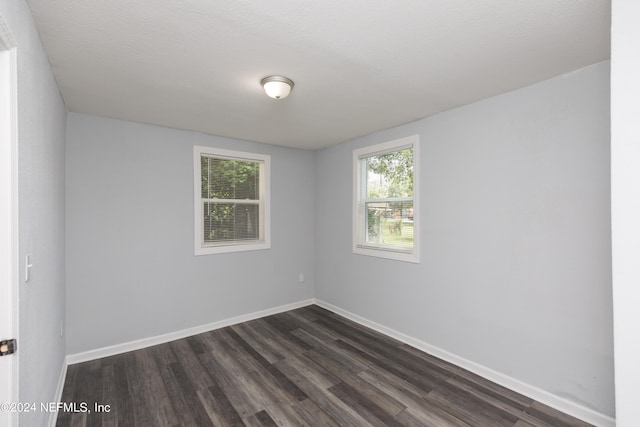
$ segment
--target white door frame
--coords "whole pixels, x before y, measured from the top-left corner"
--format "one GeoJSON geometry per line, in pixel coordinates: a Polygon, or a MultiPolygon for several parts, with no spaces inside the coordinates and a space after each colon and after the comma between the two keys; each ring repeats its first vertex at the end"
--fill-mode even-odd
{"type": "MultiPolygon", "coordinates": [[[[16,42],[0,14],[0,340],[18,338],[18,189],[17,84],[17,67],[16,42]]],[[[0,404],[13,402],[18,403],[18,353],[0,358],[0,404]]],[[[0,426],[18,426],[18,411],[7,411],[5,406],[0,412],[0,426]]]]}

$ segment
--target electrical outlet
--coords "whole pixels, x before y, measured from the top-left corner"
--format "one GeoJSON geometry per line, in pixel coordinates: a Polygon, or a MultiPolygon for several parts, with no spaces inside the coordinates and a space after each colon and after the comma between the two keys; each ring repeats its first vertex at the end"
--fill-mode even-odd
{"type": "Polygon", "coordinates": [[[304,283],[304,275],[305,274],[301,273],[299,275],[299,283],[304,283]]]}

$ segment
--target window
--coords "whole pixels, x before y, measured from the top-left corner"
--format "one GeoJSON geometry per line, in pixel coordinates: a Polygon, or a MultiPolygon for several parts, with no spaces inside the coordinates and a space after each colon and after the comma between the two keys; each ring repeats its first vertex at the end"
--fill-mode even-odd
{"type": "Polygon", "coordinates": [[[358,149],[353,151],[354,187],[353,230],[353,253],[419,263],[418,217],[419,213],[417,185],[418,181],[418,135],[373,146],[358,149]]]}
{"type": "Polygon", "coordinates": [[[216,253],[266,249],[270,248],[269,215],[269,188],[270,156],[204,147],[194,146],[195,254],[199,255],[216,253]]]}

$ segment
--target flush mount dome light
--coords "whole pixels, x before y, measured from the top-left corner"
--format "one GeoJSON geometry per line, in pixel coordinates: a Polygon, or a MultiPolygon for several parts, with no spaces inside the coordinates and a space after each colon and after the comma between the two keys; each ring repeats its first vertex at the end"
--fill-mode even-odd
{"type": "Polygon", "coordinates": [[[295,83],[290,79],[286,77],[280,76],[269,76],[262,79],[261,83],[264,89],[266,94],[270,97],[276,99],[283,99],[287,97],[290,93],[295,83]]]}

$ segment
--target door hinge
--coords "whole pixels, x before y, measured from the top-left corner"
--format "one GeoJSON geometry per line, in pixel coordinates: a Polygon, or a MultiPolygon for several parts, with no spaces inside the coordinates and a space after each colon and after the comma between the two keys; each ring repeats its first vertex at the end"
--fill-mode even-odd
{"type": "Polygon", "coordinates": [[[6,340],[0,341],[0,356],[4,356],[14,354],[17,350],[17,340],[15,339],[9,339],[11,340],[6,340]]]}

